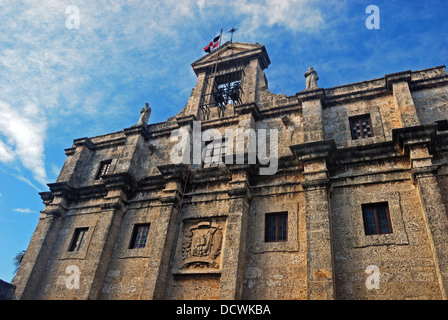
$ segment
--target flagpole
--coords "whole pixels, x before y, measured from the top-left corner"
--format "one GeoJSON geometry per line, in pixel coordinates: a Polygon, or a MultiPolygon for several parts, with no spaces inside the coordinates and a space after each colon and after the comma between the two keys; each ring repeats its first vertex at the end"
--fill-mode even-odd
{"type": "MultiPolygon", "coordinates": [[[[222,27],[221,30],[220,34],[218,47],[217,52],[216,59],[213,72],[212,83],[213,83],[212,86],[213,88],[215,85],[215,81],[217,70],[217,66],[219,58],[219,50],[221,45],[222,39],[222,29],[223,31],[222,27]]],[[[213,89],[212,90],[213,92],[213,89]]]]}
{"type": "Polygon", "coordinates": [[[214,73],[213,78],[215,78],[217,70],[217,66],[219,58],[219,50],[221,45],[222,39],[222,34],[223,28],[221,28],[220,36],[219,41],[217,52],[218,50],[218,52],[216,56],[216,60],[214,68],[214,73]]]}

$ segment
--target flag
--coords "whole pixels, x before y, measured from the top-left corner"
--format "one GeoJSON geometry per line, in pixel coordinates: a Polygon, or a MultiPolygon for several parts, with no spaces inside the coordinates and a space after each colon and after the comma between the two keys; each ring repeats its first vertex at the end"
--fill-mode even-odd
{"type": "Polygon", "coordinates": [[[219,35],[215,37],[204,49],[205,52],[210,53],[215,49],[218,47],[220,39],[220,35],[219,35]]]}

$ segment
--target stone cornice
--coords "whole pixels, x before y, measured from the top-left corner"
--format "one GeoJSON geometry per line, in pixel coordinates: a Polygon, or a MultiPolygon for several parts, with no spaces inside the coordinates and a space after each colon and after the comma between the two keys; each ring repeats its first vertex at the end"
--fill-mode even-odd
{"type": "Polygon", "coordinates": [[[134,179],[130,174],[126,172],[121,172],[123,173],[118,173],[106,174],[102,176],[101,177],[102,181],[104,184],[106,189],[110,190],[111,189],[120,189],[126,191],[128,191],[133,188],[134,183],[134,179]]]}
{"type": "Polygon", "coordinates": [[[145,140],[147,140],[149,139],[149,135],[150,133],[147,127],[148,126],[140,126],[134,125],[134,126],[127,128],[126,128],[123,130],[125,135],[127,136],[136,135],[142,135],[145,140]]]}
{"type": "Polygon", "coordinates": [[[75,195],[74,188],[66,183],[67,182],[55,182],[57,183],[52,183],[48,184],[48,185],[53,196],[54,197],[59,197],[64,198],[69,200],[75,197],[75,195]]]}
{"type": "Polygon", "coordinates": [[[182,164],[169,164],[167,165],[157,166],[165,181],[171,181],[175,180],[184,181],[187,177],[189,173],[190,169],[188,165],[182,164]]]}
{"type": "Polygon", "coordinates": [[[332,139],[330,140],[324,140],[313,142],[305,143],[297,145],[290,146],[291,151],[296,157],[300,161],[308,161],[313,160],[324,159],[328,161],[331,161],[335,151],[336,151],[336,142],[332,139]]]}
{"type": "Polygon", "coordinates": [[[217,55],[219,54],[219,64],[224,64],[231,61],[238,60],[249,60],[257,58],[260,62],[262,69],[264,69],[268,67],[270,63],[270,59],[264,46],[265,45],[234,42],[226,42],[217,50],[212,53],[205,56],[192,63],[193,70],[197,75],[205,69],[214,66],[216,62],[217,55]]]}
{"type": "Polygon", "coordinates": [[[195,115],[190,114],[190,115],[180,117],[176,118],[177,123],[179,127],[187,126],[192,127],[193,125],[193,121],[196,121],[197,119],[195,115]]]}
{"type": "Polygon", "coordinates": [[[325,90],[321,88],[317,88],[319,89],[309,90],[304,90],[298,93],[296,93],[296,97],[297,97],[300,103],[304,101],[315,100],[321,100],[322,105],[325,105],[326,95],[325,90]]]}
{"type": "Polygon", "coordinates": [[[421,125],[412,127],[398,128],[392,130],[392,138],[397,147],[406,152],[406,148],[411,145],[422,144],[426,144],[429,146],[433,145],[437,132],[437,124],[431,124],[429,125],[421,125]]]}
{"type": "Polygon", "coordinates": [[[405,82],[410,82],[412,77],[412,71],[410,70],[406,71],[396,73],[385,75],[386,84],[386,88],[391,91],[392,90],[392,86],[394,83],[405,82]]]}
{"type": "Polygon", "coordinates": [[[248,104],[243,104],[235,105],[234,108],[236,114],[241,115],[248,114],[252,114],[255,119],[257,119],[259,115],[259,109],[256,103],[250,103],[248,104]]]}

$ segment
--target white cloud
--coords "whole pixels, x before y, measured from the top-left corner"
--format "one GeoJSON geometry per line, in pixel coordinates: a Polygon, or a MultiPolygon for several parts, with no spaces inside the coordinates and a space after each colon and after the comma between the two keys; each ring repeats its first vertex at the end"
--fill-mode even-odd
{"type": "Polygon", "coordinates": [[[14,208],[16,209],[11,209],[15,212],[24,213],[26,214],[36,212],[28,208],[22,209],[24,208],[14,208]]]}
{"type": "Polygon", "coordinates": [[[258,1],[252,1],[244,0],[235,2],[235,12],[240,12],[247,16],[243,22],[249,33],[254,32],[262,26],[268,26],[279,25],[291,31],[313,32],[319,30],[323,23],[323,19],[320,9],[315,5],[317,1],[299,0],[294,0],[290,1],[278,0],[267,1],[263,4],[258,1]]]}
{"type": "Polygon", "coordinates": [[[0,160],[3,162],[9,162],[16,158],[20,160],[24,167],[30,170],[33,173],[35,180],[45,185],[46,179],[46,175],[44,165],[44,145],[46,126],[45,118],[43,119],[37,106],[32,104],[27,105],[23,107],[14,109],[7,103],[0,101],[0,133],[6,138],[6,142],[0,142],[0,160]]]}
{"type": "Polygon", "coordinates": [[[203,15],[209,14],[218,7],[225,8],[227,15],[237,17],[240,24],[240,32],[244,35],[248,36],[252,38],[256,38],[266,31],[266,27],[271,27],[275,25],[284,28],[289,31],[296,32],[300,32],[313,33],[321,29],[325,22],[319,6],[322,5],[328,5],[329,1],[324,2],[320,1],[300,0],[266,0],[262,1],[256,0],[208,1],[202,0],[198,0],[197,3],[200,10],[203,15]]]}
{"type": "Polygon", "coordinates": [[[15,157],[15,153],[14,152],[11,148],[2,141],[0,139],[0,162],[9,163],[13,161],[15,157]]]}

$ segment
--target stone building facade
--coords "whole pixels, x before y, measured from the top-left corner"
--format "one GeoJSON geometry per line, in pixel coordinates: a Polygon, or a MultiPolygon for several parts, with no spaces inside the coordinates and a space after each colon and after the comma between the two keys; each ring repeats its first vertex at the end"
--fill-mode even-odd
{"type": "Polygon", "coordinates": [[[298,93],[292,96],[270,93],[264,71],[271,64],[265,46],[258,44],[229,42],[192,64],[198,80],[185,107],[175,116],[164,122],[148,124],[149,107],[143,108],[139,123],[121,131],[94,137],[77,139],[66,151],[67,158],[56,182],[49,184],[50,191],[41,194],[45,207],[15,279],[15,299],[446,299],[448,291],[448,122],[448,76],[444,66],[417,71],[406,71],[387,75],[381,78],[325,89],[317,87],[317,72],[307,72],[307,89],[298,84],[298,93]],[[268,165],[261,156],[251,163],[250,132],[267,132],[266,144],[256,143],[276,155],[275,173],[260,174],[268,165]],[[195,149],[198,120],[200,135],[213,128],[225,137],[225,130],[231,129],[246,142],[239,146],[226,140],[199,138],[199,151],[195,149]],[[183,136],[173,136],[173,132],[184,132],[183,136]],[[223,160],[229,154],[231,162],[223,160]]]}

